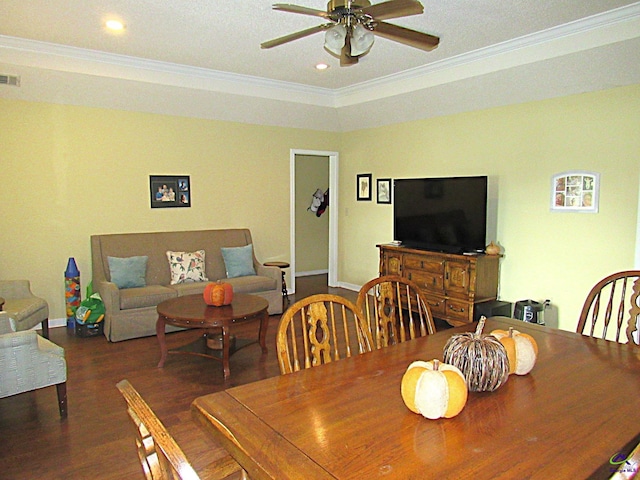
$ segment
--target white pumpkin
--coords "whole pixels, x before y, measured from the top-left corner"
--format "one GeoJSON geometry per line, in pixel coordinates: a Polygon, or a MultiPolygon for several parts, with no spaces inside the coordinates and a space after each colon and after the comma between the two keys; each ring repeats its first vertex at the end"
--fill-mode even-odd
{"type": "Polygon", "coordinates": [[[466,404],[468,393],[466,381],[462,373],[457,367],[443,363],[437,360],[427,362],[423,361],[412,362],[408,367],[402,379],[401,388],[401,395],[406,406],[412,411],[420,414],[429,419],[450,418],[459,414],[466,404]]]}
{"type": "Polygon", "coordinates": [[[508,356],[510,368],[509,373],[514,373],[517,375],[526,375],[532,370],[537,360],[538,348],[536,341],[532,336],[520,332],[510,327],[509,331],[501,330],[495,330],[490,334],[497,338],[504,346],[508,356]]]}

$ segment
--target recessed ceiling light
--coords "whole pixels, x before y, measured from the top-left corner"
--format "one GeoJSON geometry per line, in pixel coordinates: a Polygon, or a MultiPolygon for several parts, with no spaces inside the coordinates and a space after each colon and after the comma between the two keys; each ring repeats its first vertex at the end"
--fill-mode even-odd
{"type": "Polygon", "coordinates": [[[124,29],[124,24],[121,22],[117,20],[108,20],[106,23],[107,28],[111,30],[118,31],[120,31],[124,29]]]}
{"type": "Polygon", "coordinates": [[[319,63],[314,67],[318,70],[325,70],[329,68],[329,65],[324,63],[319,63]]]}

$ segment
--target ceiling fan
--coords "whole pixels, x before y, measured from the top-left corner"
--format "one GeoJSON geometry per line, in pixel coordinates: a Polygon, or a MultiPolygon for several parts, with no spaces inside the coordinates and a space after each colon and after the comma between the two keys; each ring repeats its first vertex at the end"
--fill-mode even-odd
{"type": "Polygon", "coordinates": [[[329,0],[326,11],[289,4],[274,4],[272,9],[319,17],[329,20],[329,22],[262,43],[261,48],[266,49],[281,45],[325,30],[325,49],[340,59],[340,66],[349,66],[358,63],[358,58],[367,54],[373,45],[375,35],[427,51],[435,49],[439,43],[439,37],[388,23],[383,20],[424,13],[423,5],[416,0],[389,0],[372,6],[369,0],[329,0]]]}

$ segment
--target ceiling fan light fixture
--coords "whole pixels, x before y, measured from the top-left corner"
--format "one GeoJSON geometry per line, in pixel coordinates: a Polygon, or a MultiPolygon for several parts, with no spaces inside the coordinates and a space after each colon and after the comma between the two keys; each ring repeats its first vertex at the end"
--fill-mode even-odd
{"type": "Polygon", "coordinates": [[[324,46],[328,51],[337,56],[340,56],[342,48],[344,47],[347,32],[346,27],[342,24],[337,24],[326,31],[325,36],[325,42],[324,46]]]}
{"type": "Polygon", "coordinates": [[[372,47],[375,38],[373,32],[363,26],[362,24],[358,23],[353,27],[351,41],[351,56],[356,57],[367,53],[372,47]]]}

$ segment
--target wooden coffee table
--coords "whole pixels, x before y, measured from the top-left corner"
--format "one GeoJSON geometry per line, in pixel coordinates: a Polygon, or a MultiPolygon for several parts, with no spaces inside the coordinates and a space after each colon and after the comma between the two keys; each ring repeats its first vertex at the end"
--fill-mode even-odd
{"type": "Polygon", "coordinates": [[[158,318],[156,325],[156,331],[159,342],[161,357],[157,368],[164,366],[168,353],[186,353],[209,357],[222,361],[225,381],[230,376],[229,359],[231,355],[241,348],[259,342],[263,353],[267,353],[266,340],[266,334],[268,323],[268,301],[259,296],[246,294],[234,294],[232,303],[226,306],[218,307],[206,305],[201,294],[196,294],[173,298],[162,302],[157,306],[158,318]],[[195,342],[179,349],[168,351],[165,336],[165,328],[167,324],[179,327],[204,330],[203,336],[195,342]],[[236,339],[229,334],[231,324],[260,320],[260,326],[258,339],[236,339]],[[218,348],[209,348],[209,345],[215,344],[220,336],[222,341],[218,348]]]}

